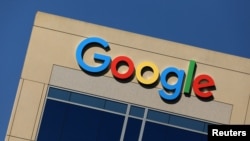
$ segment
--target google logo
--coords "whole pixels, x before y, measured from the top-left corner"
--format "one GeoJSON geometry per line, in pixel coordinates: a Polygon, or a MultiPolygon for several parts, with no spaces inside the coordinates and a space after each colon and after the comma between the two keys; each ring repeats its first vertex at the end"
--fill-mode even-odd
{"type": "Polygon", "coordinates": [[[90,46],[92,44],[98,44],[102,48],[107,51],[109,50],[109,44],[104,39],[97,37],[90,37],[82,41],[81,41],[77,48],[76,53],[76,58],[77,62],[81,69],[91,74],[95,74],[100,73],[108,69],[110,69],[114,77],[120,80],[126,80],[132,77],[136,77],[137,81],[141,84],[147,86],[153,85],[159,81],[163,88],[158,91],[161,98],[168,101],[176,100],[181,95],[182,91],[186,94],[190,94],[193,88],[194,93],[200,98],[209,98],[213,95],[211,91],[214,89],[208,89],[216,86],[215,85],[213,78],[206,74],[202,74],[195,77],[196,63],[193,59],[189,61],[189,67],[186,74],[184,70],[171,66],[172,67],[167,67],[160,72],[157,66],[154,62],[147,61],[139,63],[135,69],[135,66],[132,59],[127,56],[118,56],[112,59],[110,56],[98,53],[94,53],[94,60],[102,63],[97,66],[93,66],[89,65],[84,61],[83,56],[85,52],[90,46]],[[152,71],[152,76],[149,78],[144,78],[143,73],[146,69],[152,71]],[[126,65],[128,69],[126,72],[119,72],[118,69],[121,65],[126,65]],[[172,77],[178,78],[174,84],[170,84],[168,81],[172,77]]]}

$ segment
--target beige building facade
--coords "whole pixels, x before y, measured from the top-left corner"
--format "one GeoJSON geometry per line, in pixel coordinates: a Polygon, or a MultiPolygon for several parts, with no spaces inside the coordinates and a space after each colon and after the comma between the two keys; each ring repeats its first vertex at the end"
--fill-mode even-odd
{"type": "MultiPolygon", "coordinates": [[[[40,12],[39,11],[36,15],[24,64],[11,116],[5,141],[32,141],[37,140],[46,103],[49,88],[53,87],[81,93],[85,93],[102,98],[117,101],[172,114],[182,117],[186,117],[200,121],[209,123],[224,124],[250,124],[250,59],[226,54],[156,38],[115,29],[85,22],[40,12]],[[135,73],[140,70],[139,74],[131,75],[131,79],[125,82],[118,80],[114,76],[109,66],[105,72],[99,75],[87,73],[81,68],[76,59],[76,51],[82,41],[91,37],[97,37],[105,40],[109,46],[109,50],[105,51],[104,49],[94,45],[86,50],[83,57],[84,61],[91,66],[97,66],[102,63],[93,61],[93,54],[98,53],[109,56],[113,60],[118,56],[122,56],[129,57],[133,62],[135,69],[135,73]],[[160,90],[168,91],[163,88],[161,77],[165,68],[176,68],[184,71],[185,75],[181,84],[181,93],[177,99],[169,102],[158,94],[160,90]],[[183,93],[189,74],[190,60],[195,60],[196,65],[191,82],[191,87],[196,87],[192,85],[197,76],[205,74],[213,79],[214,85],[213,89],[198,89],[201,93],[212,92],[212,98],[206,99],[202,99],[196,94],[194,89],[191,89],[190,96],[183,93]],[[155,81],[154,85],[146,86],[139,84],[148,82],[153,77],[158,77],[155,81]],[[151,69],[144,71],[139,66],[144,63],[145,67],[151,69]]],[[[180,80],[176,75],[169,76],[169,80],[164,80],[172,86],[180,80]]],[[[118,73],[127,72],[129,67],[125,64],[116,67],[118,73]]],[[[197,85],[202,85],[203,82],[198,81],[197,85]]]]}

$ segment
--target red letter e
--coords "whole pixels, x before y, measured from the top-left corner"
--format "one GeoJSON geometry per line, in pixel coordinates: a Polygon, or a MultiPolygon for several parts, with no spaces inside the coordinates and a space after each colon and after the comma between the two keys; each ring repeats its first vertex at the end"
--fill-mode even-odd
{"type": "Polygon", "coordinates": [[[208,98],[212,96],[212,92],[208,89],[206,88],[213,87],[215,86],[214,81],[209,75],[202,74],[204,75],[200,75],[196,77],[193,83],[193,89],[195,93],[198,97],[204,98],[208,98]]]}

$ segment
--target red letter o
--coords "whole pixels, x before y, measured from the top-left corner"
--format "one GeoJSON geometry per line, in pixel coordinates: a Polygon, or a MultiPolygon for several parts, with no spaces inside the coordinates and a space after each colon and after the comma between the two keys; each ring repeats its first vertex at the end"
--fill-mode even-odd
{"type": "Polygon", "coordinates": [[[129,58],[125,56],[119,56],[115,58],[112,62],[111,67],[111,71],[114,76],[115,77],[119,79],[127,79],[133,75],[135,68],[134,70],[134,65],[132,60],[129,58]],[[122,73],[118,72],[117,64],[118,65],[119,63],[123,63],[122,62],[126,64],[128,67],[128,71],[126,73],[122,73]]]}

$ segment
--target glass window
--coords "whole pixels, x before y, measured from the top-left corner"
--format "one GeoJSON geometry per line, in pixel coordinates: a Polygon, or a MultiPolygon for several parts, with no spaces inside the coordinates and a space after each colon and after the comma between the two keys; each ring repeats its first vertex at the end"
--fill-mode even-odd
{"type": "Polygon", "coordinates": [[[63,116],[65,116],[64,125],[62,129],[60,141],[75,141],[79,140],[87,141],[96,140],[98,133],[99,127],[101,123],[102,111],[100,111],[92,109],[74,105],[69,104],[68,107],[68,112],[63,116]]]}
{"type": "Polygon", "coordinates": [[[105,109],[105,111],[71,104],[51,99],[47,99],[38,135],[37,140],[40,141],[53,141],[58,140],[62,141],[75,140],[93,141],[91,140],[106,141],[115,141],[120,140],[122,129],[126,128],[124,136],[124,141],[138,140],[141,130],[143,130],[143,141],[150,141],[155,140],[159,141],[172,140],[185,141],[183,140],[207,141],[207,135],[194,132],[178,128],[178,127],[183,127],[203,132],[207,132],[208,123],[188,118],[148,109],[147,117],[144,129],[141,129],[143,116],[145,112],[145,108],[132,105],[130,107],[129,116],[127,115],[128,120],[126,125],[124,125],[124,120],[128,105],[123,103],[118,102],[86,95],[53,88],[49,88],[48,97],[53,98],[70,101],[76,103],[90,106],[105,109]],[[121,115],[114,113],[106,112],[111,111],[125,114],[121,115]],[[165,123],[177,126],[177,127],[172,127],[169,125],[160,124],[165,123]],[[134,118],[138,117],[142,119],[134,118]],[[157,121],[157,123],[152,121],[157,121]]]}
{"type": "Polygon", "coordinates": [[[144,114],[144,108],[139,107],[135,106],[131,106],[130,109],[129,115],[130,113],[130,115],[143,118],[144,114]]]}
{"type": "Polygon", "coordinates": [[[101,141],[116,141],[120,139],[120,137],[124,120],[124,116],[113,114],[102,111],[87,108],[73,105],[70,105],[69,110],[69,111],[66,116],[66,118],[61,136],[62,141],[92,141],[96,140],[101,141]]]}
{"type": "Polygon", "coordinates": [[[166,126],[158,124],[157,124],[150,122],[147,121],[145,125],[145,128],[144,129],[142,141],[165,141],[169,140],[167,138],[166,126]]]}
{"type": "Polygon", "coordinates": [[[76,93],[72,93],[70,99],[70,101],[81,104],[89,106],[91,106],[99,108],[104,108],[105,102],[105,100],[103,99],[98,98],[86,95],[76,93]]]}
{"type": "Polygon", "coordinates": [[[169,119],[169,114],[157,111],[152,110],[148,110],[148,112],[147,119],[148,119],[160,122],[167,123],[168,123],[169,119]]]}
{"type": "Polygon", "coordinates": [[[206,133],[208,133],[208,126],[210,125],[214,125],[211,123],[206,123],[205,121],[204,125],[204,129],[202,130],[206,133]]]}
{"type": "Polygon", "coordinates": [[[193,141],[206,141],[207,136],[202,134],[189,131],[180,129],[173,127],[168,126],[150,122],[146,122],[145,128],[144,130],[143,137],[142,141],[150,141],[154,140],[161,141],[172,141],[170,140],[177,141],[184,141],[188,140],[193,141]]]}
{"type": "MultiPolygon", "coordinates": [[[[103,115],[100,117],[99,118],[101,119],[101,123],[99,128],[98,131],[98,136],[96,137],[96,141],[119,141],[120,139],[123,126],[124,120],[125,117],[120,115],[104,112],[103,111],[103,115]]],[[[86,141],[88,140],[83,140],[86,141]]]]}
{"type": "Polygon", "coordinates": [[[102,141],[116,141],[120,139],[122,129],[124,121],[124,116],[119,115],[97,110],[70,104],[56,101],[47,99],[46,106],[41,124],[39,133],[38,137],[38,141],[78,141],[76,140],[85,141],[91,141],[95,140],[102,141]]]}
{"type": "Polygon", "coordinates": [[[49,90],[48,97],[55,98],[68,101],[70,96],[70,92],[63,90],[62,90],[55,88],[51,87],[49,90]]]}
{"type": "Polygon", "coordinates": [[[142,120],[132,118],[128,118],[127,127],[126,125],[126,130],[124,138],[124,141],[138,141],[141,127],[142,120]]]}
{"type": "Polygon", "coordinates": [[[195,120],[183,117],[172,115],[170,117],[169,123],[175,125],[182,127],[183,127],[196,130],[201,131],[205,130],[204,129],[204,123],[200,121],[195,120]]]}
{"type": "Polygon", "coordinates": [[[41,123],[37,141],[56,141],[60,140],[61,134],[63,128],[64,116],[67,110],[67,104],[60,102],[48,99],[46,103],[45,109],[43,115],[42,121],[41,123]]]}
{"type": "Polygon", "coordinates": [[[127,108],[127,104],[125,104],[117,102],[106,100],[105,107],[105,109],[110,110],[115,112],[124,113],[125,115],[127,108]]]}

